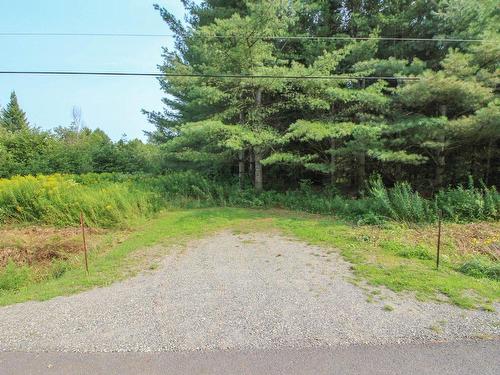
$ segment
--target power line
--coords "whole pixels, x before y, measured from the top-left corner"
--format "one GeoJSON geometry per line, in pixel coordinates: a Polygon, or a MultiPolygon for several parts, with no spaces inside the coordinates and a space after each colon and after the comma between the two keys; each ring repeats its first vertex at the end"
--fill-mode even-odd
{"type": "MultiPolygon", "coordinates": [[[[298,36],[256,36],[248,37],[249,39],[272,40],[341,40],[346,41],[351,40],[355,41],[362,40],[396,41],[409,42],[461,42],[478,43],[482,42],[487,43],[495,43],[499,42],[495,40],[481,39],[447,38],[448,37],[428,38],[396,37],[362,37],[340,36],[316,36],[300,35],[298,36]]],[[[150,38],[177,37],[173,34],[158,34],[136,33],[55,33],[33,32],[1,32],[0,37],[38,37],[54,37],[58,36],[65,37],[116,37],[139,38],[150,38]]],[[[243,35],[213,35],[209,36],[205,36],[206,38],[223,39],[248,38],[243,35]]]]}
{"type": "Polygon", "coordinates": [[[174,37],[174,34],[158,34],[124,33],[57,33],[35,32],[1,32],[0,36],[22,36],[20,37],[29,36],[79,36],[102,37],[174,37]]]}
{"type": "Polygon", "coordinates": [[[309,80],[313,79],[336,80],[356,80],[360,79],[375,80],[406,80],[411,81],[420,80],[420,77],[398,76],[365,76],[343,75],[330,75],[326,76],[316,75],[305,76],[289,75],[251,75],[229,74],[204,74],[172,73],[151,73],[129,72],[103,72],[73,71],[0,71],[0,74],[9,75],[58,75],[81,76],[125,76],[148,77],[181,77],[204,78],[230,78],[253,79],[285,79],[298,80],[302,79],[309,80]]]}

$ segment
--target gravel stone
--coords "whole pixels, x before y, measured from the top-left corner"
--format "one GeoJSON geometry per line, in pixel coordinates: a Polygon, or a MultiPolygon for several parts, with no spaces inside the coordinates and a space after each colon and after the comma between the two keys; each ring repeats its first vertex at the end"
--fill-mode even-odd
{"type": "Polygon", "coordinates": [[[352,285],[350,265],[336,253],[272,233],[237,234],[227,231],[189,244],[185,249],[172,251],[155,271],[147,271],[128,280],[67,297],[59,297],[43,302],[28,302],[0,308],[0,351],[71,351],[88,352],[133,351],[139,352],[238,349],[270,349],[286,347],[300,348],[357,344],[382,344],[455,340],[474,338],[500,338],[500,316],[498,312],[466,310],[444,303],[417,301],[409,295],[395,294],[386,290],[369,298],[369,287],[352,285]]]}

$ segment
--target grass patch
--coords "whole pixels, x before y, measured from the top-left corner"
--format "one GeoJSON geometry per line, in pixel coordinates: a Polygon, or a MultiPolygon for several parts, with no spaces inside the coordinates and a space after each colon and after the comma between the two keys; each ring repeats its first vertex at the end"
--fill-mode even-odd
{"type": "Polygon", "coordinates": [[[430,331],[431,330],[437,334],[441,334],[443,331],[443,329],[441,325],[437,324],[434,324],[429,327],[430,331]]]}
{"type": "Polygon", "coordinates": [[[489,278],[493,280],[500,281],[500,264],[487,261],[483,260],[480,258],[474,258],[462,264],[458,269],[461,272],[467,275],[472,276],[478,278],[489,278]]]}
{"type": "Polygon", "coordinates": [[[90,275],[86,275],[82,267],[81,254],[76,264],[54,264],[51,278],[36,282],[23,278],[23,271],[15,271],[12,267],[2,273],[9,287],[0,289],[0,306],[28,300],[42,300],[61,295],[66,295],[97,286],[103,286],[132,275],[141,269],[147,269],[151,262],[152,246],[156,244],[172,245],[186,243],[189,239],[205,236],[222,229],[232,229],[236,234],[262,230],[279,230],[306,242],[340,250],[343,257],[353,265],[354,279],[363,279],[373,286],[384,286],[396,292],[412,292],[420,299],[437,299],[444,295],[452,303],[465,308],[482,308],[500,300],[500,284],[498,280],[459,272],[458,267],[473,255],[458,252],[451,238],[444,238],[442,267],[437,271],[435,265],[430,252],[434,239],[434,229],[423,227],[412,228],[399,225],[390,225],[382,227],[364,225],[358,226],[323,216],[297,213],[281,210],[261,210],[226,208],[198,209],[166,212],[151,220],[145,221],[122,242],[113,241],[113,234],[89,255],[90,275]]]}
{"type": "Polygon", "coordinates": [[[388,240],[381,243],[382,249],[389,251],[400,257],[427,260],[433,259],[428,248],[422,244],[410,245],[406,244],[396,241],[392,240],[388,240]]]}
{"type": "Polygon", "coordinates": [[[386,311],[390,312],[394,310],[394,307],[390,305],[384,305],[383,308],[384,311],[386,311]]]}
{"type": "Polygon", "coordinates": [[[3,291],[16,291],[18,290],[28,283],[30,274],[28,267],[24,266],[18,267],[13,261],[9,261],[0,273],[0,293],[3,291]]]}

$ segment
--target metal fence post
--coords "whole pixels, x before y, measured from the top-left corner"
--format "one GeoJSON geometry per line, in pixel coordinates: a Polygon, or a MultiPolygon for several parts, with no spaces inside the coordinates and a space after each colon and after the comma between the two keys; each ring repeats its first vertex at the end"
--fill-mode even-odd
{"type": "Polygon", "coordinates": [[[436,267],[438,269],[439,269],[440,257],[441,237],[442,216],[442,212],[439,208],[438,213],[438,229],[437,248],[436,267]]]}
{"type": "Polygon", "coordinates": [[[83,242],[83,246],[85,263],[85,267],[87,275],[89,274],[88,261],[87,251],[87,247],[85,233],[84,220],[83,211],[81,211],[80,214],[80,221],[82,234],[83,242]]]}

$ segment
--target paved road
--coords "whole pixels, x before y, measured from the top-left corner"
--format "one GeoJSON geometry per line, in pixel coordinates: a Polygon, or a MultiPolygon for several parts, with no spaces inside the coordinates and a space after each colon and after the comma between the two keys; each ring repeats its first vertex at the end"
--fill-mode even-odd
{"type": "Polygon", "coordinates": [[[356,346],[329,348],[289,349],[252,351],[172,352],[140,353],[48,353],[0,352],[0,375],[57,374],[129,375],[144,374],[265,374],[269,375],[286,374],[315,375],[330,374],[355,375],[400,374],[409,375],[414,374],[423,375],[428,374],[439,375],[443,374],[458,375],[484,374],[500,374],[500,341],[481,341],[432,344],[418,344],[375,346],[356,346]]]}

